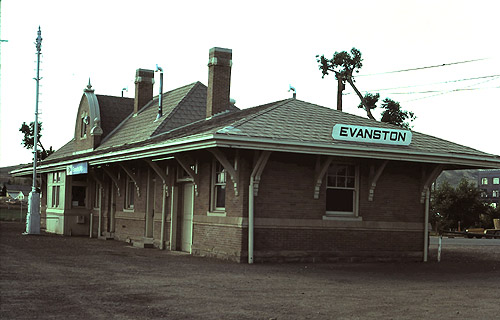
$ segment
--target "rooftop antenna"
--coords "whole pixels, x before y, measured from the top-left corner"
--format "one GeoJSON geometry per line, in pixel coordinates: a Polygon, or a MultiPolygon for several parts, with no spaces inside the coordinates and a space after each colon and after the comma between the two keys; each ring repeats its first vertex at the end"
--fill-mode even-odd
{"type": "Polygon", "coordinates": [[[28,211],[26,219],[26,230],[23,234],[29,235],[34,234],[40,234],[40,195],[36,187],[36,172],[37,156],[38,134],[38,113],[39,93],[40,69],[40,61],[42,37],[41,36],[41,28],[39,27],[35,44],[37,51],[37,71],[35,81],[36,79],[36,95],[35,112],[34,135],[33,158],[33,175],[32,190],[29,195],[28,204],[28,211]]]}
{"type": "Polygon", "coordinates": [[[290,83],[288,92],[293,91],[293,99],[296,99],[296,90],[290,83]]]}
{"type": "Polygon", "coordinates": [[[155,72],[160,72],[160,80],[159,97],[159,101],[158,112],[157,117],[155,121],[160,119],[162,116],[162,100],[163,82],[163,69],[156,64],[156,68],[155,72]]]}

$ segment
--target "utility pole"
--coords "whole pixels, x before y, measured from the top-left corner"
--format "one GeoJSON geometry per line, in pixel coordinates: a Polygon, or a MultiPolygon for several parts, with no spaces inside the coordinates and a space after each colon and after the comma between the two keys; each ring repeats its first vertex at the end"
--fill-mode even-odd
{"type": "Polygon", "coordinates": [[[342,93],[345,88],[345,84],[344,83],[341,75],[337,73],[336,75],[337,77],[338,83],[337,102],[337,109],[338,111],[342,111],[342,93]]]}
{"type": "Polygon", "coordinates": [[[41,44],[42,40],[40,26],[38,30],[38,35],[36,39],[37,58],[36,87],[35,119],[34,130],[33,164],[33,179],[32,190],[29,195],[28,204],[28,213],[26,219],[26,230],[24,234],[30,235],[31,234],[40,234],[40,194],[37,190],[36,185],[36,174],[37,156],[38,134],[38,101],[39,95],[40,67],[41,44]]]}
{"type": "MultiPolygon", "coordinates": [[[[8,42],[8,40],[2,40],[1,37],[1,0],[0,1],[0,44],[6,42],[8,42]]],[[[1,45],[0,47],[0,90],[1,88],[1,45]]],[[[1,89],[0,91],[1,93],[1,89]]]]}

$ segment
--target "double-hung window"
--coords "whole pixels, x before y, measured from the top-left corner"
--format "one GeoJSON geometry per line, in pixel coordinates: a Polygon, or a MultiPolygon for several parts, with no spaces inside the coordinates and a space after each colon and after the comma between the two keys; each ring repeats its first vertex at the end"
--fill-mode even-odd
{"type": "Polygon", "coordinates": [[[336,216],[348,216],[355,217],[358,215],[357,210],[358,180],[358,171],[357,166],[350,164],[333,164],[328,168],[326,191],[326,211],[327,215],[336,216]]]}
{"type": "Polygon", "coordinates": [[[51,176],[49,180],[49,189],[50,193],[48,201],[48,206],[52,208],[60,208],[62,204],[61,201],[61,188],[64,184],[64,182],[62,176],[62,172],[58,171],[60,172],[54,172],[50,174],[51,176]]]}
{"type": "Polygon", "coordinates": [[[220,162],[214,159],[212,166],[212,186],[211,209],[213,211],[225,211],[226,189],[226,171],[220,162]]]}

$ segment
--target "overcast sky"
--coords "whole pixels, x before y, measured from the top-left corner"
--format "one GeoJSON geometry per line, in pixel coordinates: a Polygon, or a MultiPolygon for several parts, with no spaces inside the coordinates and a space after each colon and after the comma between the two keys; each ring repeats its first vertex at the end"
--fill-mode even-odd
{"type": "MultiPolygon", "coordinates": [[[[500,154],[500,43],[498,36],[500,25],[498,1],[438,1],[360,1],[146,1],[56,1],[2,0],[1,5],[1,39],[9,42],[1,42],[0,117],[0,166],[31,162],[32,154],[21,146],[22,134],[18,131],[23,121],[34,121],[36,60],[35,42],[39,25],[42,31],[42,63],[40,97],[40,119],[43,123],[42,144],[57,149],[72,139],[78,106],[89,77],[96,94],[121,96],[122,88],[128,88],[127,97],[133,97],[135,70],[139,68],[155,69],[156,63],[165,70],[164,92],[197,81],[207,84],[208,51],[213,46],[233,49],[231,96],[239,108],[246,108],[290,97],[289,85],[296,87],[298,99],[336,109],[336,81],[333,74],[322,79],[314,56],[321,54],[331,57],[335,51],[349,50],[354,46],[362,52],[363,66],[355,82],[362,92],[379,92],[382,98],[388,97],[400,102],[403,108],[416,113],[413,130],[441,138],[494,154],[500,154]],[[415,71],[390,73],[401,70],[443,65],[415,71]],[[453,63],[478,59],[484,60],[457,64],[453,63]]],[[[348,86],[344,98],[344,111],[365,116],[365,112],[357,108],[360,100],[348,86]]]]}

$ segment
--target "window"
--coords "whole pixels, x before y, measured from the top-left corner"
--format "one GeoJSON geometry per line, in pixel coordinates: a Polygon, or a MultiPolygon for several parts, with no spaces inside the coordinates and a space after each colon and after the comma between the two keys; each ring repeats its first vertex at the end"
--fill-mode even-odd
{"type": "Polygon", "coordinates": [[[483,185],[487,185],[488,183],[488,178],[484,177],[482,178],[481,179],[481,184],[483,185]]]}
{"type": "Polygon", "coordinates": [[[492,180],[494,185],[496,185],[500,184],[500,178],[496,177],[495,176],[492,180]]]}
{"type": "Polygon", "coordinates": [[[212,211],[221,211],[225,210],[226,183],[226,172],[224,168],[219,161],[214,159],[212,167],[212,192],[211,207],[212,211]]]}
{"type": "Polygon", "coordinates": [[[492,193],[492,197],[499,197],[499,190],[493,190],[492,193]]]}
{"type": "Polygon", "coordinates": [[[343,164],[333,164],[329,167],[327,175],[326,198],[326,208],[327,214],[332,215],[353,216],[357,216],[356,200],[358,184],[357,181],[357,169],[355,165],[343,164]]]}
{"type": "Polygon", "coordinates": [[[61,189],[64,185],[63,173],[59,171],[60,172],[54,172],[49,174],[48,185],[47,184],[48,198],[47,205],[51,208],[60,208],[64,205],[61,199],[65,194],[61,195],[61,189]]]}
{"type": "Polygon", "coordinates": [[[71,207],[76,208],[80,208],[90,206],[91,204],[87,202],[87,175],[83,174],[76,175],[71,175],[71,207]]]}
{"type": "Polygon", "coordinates": [[[52,186],[52,200],[51,207],[55,208],[59,207],[60,203],[60,186],[52,186]]]}
{"type": "Polygon", "coordinates": [[[126,184],[125,203],[125,209],[128,209],[133,210],[134,208],[134,200],[135,184],[133,180],[127,175],[126,184]]]}
{"type": "Polygon", "coordinates": [[[84,114],[83,114],[81,118],[81,133],[80,138],[86,138],[87,132],[87,127],[89,123],[89,116],[84,114]]]}
{"type": "Polygon", "coordinates": [[[481,196],[482,198],[486,198],[488,197],[487,190],[485,189],[481,189],[481,196]]]}
{"type": "MultiPolygon", "coordinates": [[[[183,169],[183,167],[179,165],[177,171],[177,182],[178,182],[192,181],[193,179],[192,178],[187,171],[183,169]]],[[[188,166],[193,170],[193,171],[196,175],[197,171],[197,163],[193,163],[188,166]]]]}

